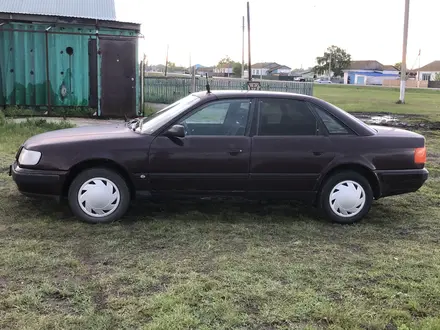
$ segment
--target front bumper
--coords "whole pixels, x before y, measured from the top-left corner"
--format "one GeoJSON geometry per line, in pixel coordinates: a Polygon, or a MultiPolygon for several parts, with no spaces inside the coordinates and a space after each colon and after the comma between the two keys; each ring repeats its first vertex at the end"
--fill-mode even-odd
{"type": "Polygon", "coordinates": [[[427,169],[422,169],[400,170],[388,170],[376,171],[376,174],[379,180],[380,188],[381,192],[380,197],[383,197],[408,193],[416,191],[420,189],[428,178],[429,173],[427,169]]]}
{"type": "Polygon", "coordinates": [[[28,169],[22,168],[15,162],[10,168],[9,174],[15,182],[20,192],[25,195],[32,196],[44,196],[53,197],[58,199],[62,196],[64,184],[67,173],[66,171],[52,171],[28,169]]]}

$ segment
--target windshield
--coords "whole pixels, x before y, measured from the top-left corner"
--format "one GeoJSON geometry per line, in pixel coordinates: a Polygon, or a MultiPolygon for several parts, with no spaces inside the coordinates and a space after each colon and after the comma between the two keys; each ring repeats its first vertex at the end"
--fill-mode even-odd
{"type": "Polygon", "coordinates": [[[200,98],[196,96],[191,94],[162,109],[147,117],[142,119],[140,123],[138,131],[144,134],[150,134],[165,124],[175,116],[189,107],[198,102],[200,98]]]}

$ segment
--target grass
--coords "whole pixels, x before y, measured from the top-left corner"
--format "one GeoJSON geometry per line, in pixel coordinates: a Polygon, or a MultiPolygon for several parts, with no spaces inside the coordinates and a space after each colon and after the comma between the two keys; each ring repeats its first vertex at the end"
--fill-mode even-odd
{"type": "Polygon", "coordinates": [[[177,202],[136,202],[124,221],[104,226],[83,224],[74,219],[65,205],[56,205],[51,201],[31,200],[20,195],[6,172],[20,144],[31,135],[59,127],[42,121],[13,124],[0,121],[0,317],[0,329],[314,329],[440,329],[440,247],[439,243],[440,217],[438,197],[440,193],[440,131],[425,132],[429,149],[430,179],[420,192],[376,201],[368,218],[354,226],[335,225],[321,219],[314,210],[292,203],[264,203],[231,201],[177,202]]]}
{"type": "Polygon", "coordinates": [[[405,98],[406,103],[402,105],[395,103],[399,98],[399,89],[394,88],[374,87],[365,87],[336,85],[332,86],[328,85],[320,85],[314,84],[314,96],[321,98],[349,112],[382,112],[405,115],[419,115],[433,121],[440,121],[440,91],[429,89],[407,89],[405,98]]]}

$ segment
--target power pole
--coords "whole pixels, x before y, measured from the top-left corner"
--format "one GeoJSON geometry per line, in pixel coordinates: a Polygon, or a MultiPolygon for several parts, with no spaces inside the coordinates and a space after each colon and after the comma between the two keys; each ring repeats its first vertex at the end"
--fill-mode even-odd
{"type": "Polygon", "coordinates": [[[332,54],[330,51],[329,62],[329,80],[331,80],[331,72],[332,58],[332,54]]]}
{"type": "Polygon", "coordinates": [[[244,76],[244,56],[245,38],[245,18],[243,15],[242,20],[242,67],[241,78],[245,77],[244,76]]]}
{"type": "Polygon", "coordinates": [[[400,94],[400,97],[398,102],[396,103],[402,104],[406,103],[405,102],[405,98],[406,78],[406,66],[407,46],[408,36],[409,14],[409,10],[410,0],[405,0],[404,26],[403,43],[402,59],[401,70],[400,94]]]}
{"type": "Polygon", "coordinates": [[[249,71],[248,77],[249,81],[252,81],[251,64],[251,44],[250,21],[250,11],[249,2],[247,2],[247,17],[248,25],[247,23],[248,29],[248,73],[249,71]]]}
{"type": "Polygon", "coordinates": [[[165,72],[164,74],[166,78],[167,75],[168,59],[169,46],[168,44],[167,46],[166,61],[165,68],[165,72]]]}

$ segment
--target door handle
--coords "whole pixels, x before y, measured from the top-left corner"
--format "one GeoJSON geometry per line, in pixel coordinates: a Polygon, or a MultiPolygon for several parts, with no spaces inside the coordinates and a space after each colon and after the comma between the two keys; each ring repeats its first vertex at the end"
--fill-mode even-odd
{"type": "Polygon", "coordinates": [[[243,152],[243,150],[241,149],[231,149],[229,152],[230,155],[237,155],[243,152]]]}

